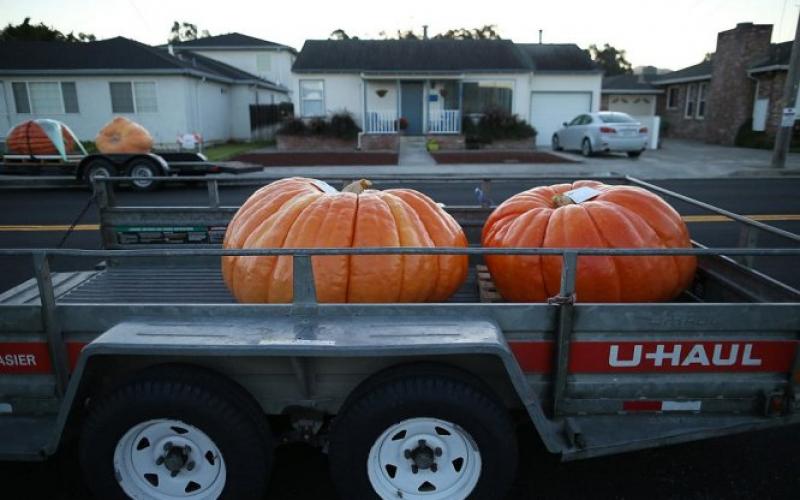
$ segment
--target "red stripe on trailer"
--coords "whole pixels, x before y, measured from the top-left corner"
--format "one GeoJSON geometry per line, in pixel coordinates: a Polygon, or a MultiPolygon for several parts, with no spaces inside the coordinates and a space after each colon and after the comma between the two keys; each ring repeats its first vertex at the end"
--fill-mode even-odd
{"type": "MultiPolygon", "coordinates": [[[[51,374],[53,369],[47,342],[0,342],[0,375],[5,374],[51,374]]],[[[67,342],[66,347],[70,371],[74,370],[80,353],[86,342],[67,342]]]]}
{"type": "MultiPolygon", "coordinates": [[[[569,373],[616,373],[623,372],[638,373],[647,372],[651,373],[672,372],[687,373],[720,372],[787,372],[791,370],[798,341],[763,340],[755,341],[687,341],[647,342],[583,341],[570,343],[569,373]]],[[[548,373],[552,371],[555,353],[553,341],[511,341],[510,347],[522,370],[527,373],[548,373]]]]}
{"type": "Polygon", "coordinates": [[[630,401],[623,401],[623,411],[628,411],[632,412],[639,411],[646,411],[650,412],[662,410],[662,401],[658,400],[634,400],[630,401]]]}

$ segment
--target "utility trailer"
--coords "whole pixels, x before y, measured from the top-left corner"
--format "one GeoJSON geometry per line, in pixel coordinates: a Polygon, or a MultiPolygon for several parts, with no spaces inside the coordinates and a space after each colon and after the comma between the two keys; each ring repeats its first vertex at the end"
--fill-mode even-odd
{"type": "Polygon", "coordinates": [[[202,153],[187,151],[169,151],[133,154],[124,153],[110,154],[94,153],[90,154],[79,144],[82,154],[60,155],[29,155],[7,154],[2,157],[3,173],[25,175],[23,174],[52,172],[74,176],[76,181],[91,185],[95,177],[131,176],[129,183],[133,189],[146,191],[154,188],[158,184],[151,178],[159,176],[197,176],[209,173],[218,174],[232,170],[215,162],[210,162],[202,153]]]}
{"type": "MultiPolygon", "coordinates": [[[[517,470],[514,418],[530,419],[546,449],[567,461],[798,423],[797,384],[800,380],[800,292],[751,268],[752,258],[791,257],[797,270],[799,236],[628,177],[603,181],[633,184],[732,219],[743,227],[743,242],[753,244],[755,231],[785,240],[781,248],[664,249],[378,249],[221,250],[218,236],[237,208],[219,206],[218,179],[208,180],[209,204],[202,207],[128,207],[115,204],[113,179],[96,179],[104,250],[0,250],[0,256],[32,255],[36,278],[0,295],[0,459],[42,460],[76,439],[85,478],[98,498],[131,497],[142,498],[262,498],[275,442],[299,440],[325,447],[330,454],[331,474],[343,498],[501,498],[517,470]],[[547,303],[482,302],[479,290],[490,277],[473,271],[463,288],[446,304],[319,304],[311,276],[313,255],[469,254],[473,270],[486,254],[559,255],[563,262],[561,291],[547,303]],[[672,303],[583,303],[573,295],[577,261],[595,255],[690,255],[698,256],[698,270],[691,288],[672,303]],[[219,261],[222,255],[293,255],[293,302],[289,304],[236,304],[222,282],[219,261]],[[51,261],[78,258],[103,263],[79,272],[51,273],[51,261]]],[[[478,231],[490,208],[453,206],[445,208],[471,233],[478,231]]]]}

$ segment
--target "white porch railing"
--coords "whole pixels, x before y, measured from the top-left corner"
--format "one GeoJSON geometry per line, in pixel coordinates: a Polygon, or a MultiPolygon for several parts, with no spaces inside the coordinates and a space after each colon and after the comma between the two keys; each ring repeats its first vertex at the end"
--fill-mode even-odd
{"type": "Polygon", "coordinates": [[[429,115],[429,125],[428,129],[430,133],[458,133],[460,130],[460,110],[430,110],[429,115]]]}
{"type": "Polygon", "coordinates": [[[397,115],[396,111],[368,111],[366,117],[365,132],[375,134],[389,134],[397,132],[397,115]]]}

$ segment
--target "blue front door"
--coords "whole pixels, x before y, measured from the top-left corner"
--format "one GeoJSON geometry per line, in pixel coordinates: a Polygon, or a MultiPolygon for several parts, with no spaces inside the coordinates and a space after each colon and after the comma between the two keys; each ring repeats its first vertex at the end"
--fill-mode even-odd
{"type": "Polygon", "coordinates": [[[411,135],[421,135],[423,131],[423,82],[401,82],[401,116],[405,118],[408,122],[408,126],[406,130],[406,134],[411,135]]]}

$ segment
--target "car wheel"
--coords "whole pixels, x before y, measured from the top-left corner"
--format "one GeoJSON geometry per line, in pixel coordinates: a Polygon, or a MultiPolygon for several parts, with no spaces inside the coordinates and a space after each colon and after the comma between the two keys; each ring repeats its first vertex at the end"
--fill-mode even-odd
{"type": "Polygon", "coordinates": [[[630,151],[628,152],[627,153],[628,157],[633,158],[637,158],[643,153],[640,151],[630,151]]]}
{"type": "Polygon", "coordinates": [[[515,433],[506,410],[494,396],[476,385],[454,378],[438,375],[409,375],[377,384],[368,391],[360,391],[346,404],[334,421],[331,432],[330,453],[332,477],[342,498],[465,499],[490,499],[503,498],[510,487],[516,471],[517,453],[515,433]]]}
{"type": "Polygon", "coordinates": [[[581,154],[585,157],[590,157],[593,153],[591,144],[588,138],[584,138],[582,142],[581,149],[581,154]]]}
{"type": "Polygon", "coordinates": [[[135,380],[93,403],[83,426],[79,444],[79,456],[85,480],[96,498],[111,499],[136,498],[155,498],[165,500],[176,498],[263,498],[271,460],[271,441],[263,418],[257,419],[253,406],[237,393],[239,387],[221,377],[202,370],[158,370],[155,374],[135,380]]]}
{"type": "Polygon", "coordinates": [[[84,182],[91,188],[94,188],[94,182],[96,178],[103,177],[112,177],[116,172],[115,167],[107,161],[99,160],[93,160],[85,169],[83,177],[84,182]]]}
{"type": "Polygon", "coordinates": [[[140,159],[134,161],[128,168],[128,176],[133,177],[138,177],[141,178],[130,182],[134,190],[147,191],[155,189],[157,182],[151,178],[158,176],[159,171],[150,160],[140,159]]]}
{"type": "Polygon", "coordinates": [[[555,133],[552,138],[552,149],[555,151],[561,151],[563,148],[560,146],[560,142],[558,137],[555,133]]]}

